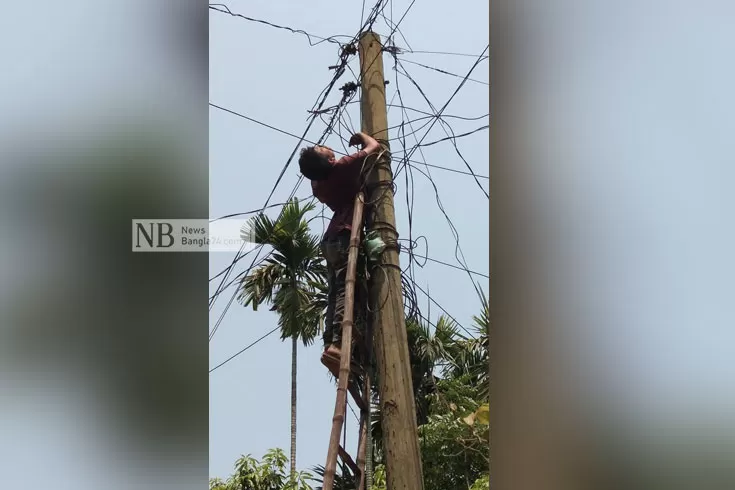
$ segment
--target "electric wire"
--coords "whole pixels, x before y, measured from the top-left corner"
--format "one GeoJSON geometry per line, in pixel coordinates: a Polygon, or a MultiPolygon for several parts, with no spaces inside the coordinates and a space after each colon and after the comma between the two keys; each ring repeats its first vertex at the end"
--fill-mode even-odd
{"type": "Polygon", "coordinates": [[[304,35],[307,38],[310,45],[315,46],[325,42],[337,44],[342,44],[336,38],[345,38],[350,39],[350,36],[346,35],[336,35],[328,37],[324,37],[310,34],[303,30],[279,25],[263,20],[250,17],[240,14],[232,12],[226,4],[209,4],[209,9],[215,11],[228,14],[234,17],[238,17],[248,21],[258,23],[279,29],[290,31],[291,33],[304,35]],[[312,38],[318,39],[318,42],[313,42],[312,38]],[[225,10],[223,10],[215,7],[221,7],[225,10]]]}
{"type": "MultiPolygon", "coordinates": [[[[420,63],[412,61],[406,59],[402,59],[401,62],[412,64],[444,74],[452,76],[459,78],[463,78],[462,76],[439,68],[430,66],[420,63]]],[[[488,86],[490,85],[489,83],[484,81],[478,80],[472,78],[468,78],[467,80],[473,82],[481,84],[488,86]]]]}
{"type": "MultiPolygon", "coordinates": [[[[340,52],[340,64],[337,68],[333,77],[327,88],[320,93],[321,99],[311,108],[312,116],[307,127],[280,174],[262,210],[264,210],[300,145],[316,119],[315,108],[317,112],[322,108],[331,89],[344,72],[344,67],[348,62],[349,52],[343,48],[340,52]]],[[[245,245],[244,241],[231,264],[227,269],[214,295],[210,297],[210,312],[220,294],[224,291],[223,286],[228,278],[234,266],[241,258],[240,254],[245,245]]],[[[375,5],[366,23],[354,38],[353,42],[361,36],[362,32],[370,29],[381,11],[385,8],[384,0],[379,0],[375,5]]],[[[238,292],[236,288],[211,332],[209,338],[211,342],[238,292]]],[[[258,247],[258,253],[245,273],[238,276],[247,275],[255,264],[262,247],[258,247]]],[[[330,124],[319,139],[319,144],[333,128],[330,124]]],[[[301,175],[292,193],[293,197],[303,179],[301,175]]],[[[347,92],[345,91],[340,105],[345,102],[347,92]]],[[[340,114],[338,110],[336,115],[340,114]]]]}
{"type": "MultiPolygon", "coordinates": [[[[429,164],[425,162],[415,162],[409,159],[416,151],[421,152],[421,147],[431,146],[440,142],[450,140],[456,145],[456,139],[470,135],[487,128],[489,126],[484,126],[468,133],[456,135],[452,130],[453,135],[442,139],[423,144],[424,140],[436,122],[439,121],[444,128],[445,118],[453,118],[469,120],[476,120],[490,115],[480,116],[476,118],[468,118],[460,116],[446,115],[442,115],[444,111],[456,94],[466,81],[485,83],[469,78],[469,74],[463,78],[462,82],[455,92],[445,104],[440,111],[432,113],[425,112],[405,106],[401,100],[401,109],[406,117],[405,111],[408,110],[419,112],[429,116],[425,118],[417,118],[407,122],[405,118],[400,124],[389,129],[399,129],[403,143],[403,152],[406,157],[400,160],[406,171],[406,191],[408,200],[409,187],[412,196],[413,194],[413,176],[409,174],[412,170],[417,169],[431,180],[438,198],[438,192],[431,177],[416,167],[411,163],[419,163],[427,167],[427,172],[429,167],[456,173],[475,177],[475,181],[478,178],[489,179],[489,177],[475,174],[470,167],[470,172],[429,164]],[[418,143],[409,150],[406,149],[405,140],[406,136],[414,136],[416,139],[416,132],[427,126],[429,124],[429,128],[418,143]],[[405,126],[408,123],[417,122],[428,118],[429,121],[416,130],[412,129],[412,133],[406,133],[405,126]]],[[[327,124],[327,130],[325,134],[330,133],[335,134],[341,141],[345,140],[341,132],[343,128],[349,131],[354,131],[354,126],[351,121],[351,116],[346,110],[347,105],[355,103],[351,101],[338,105],[335,112],[336,118],[336,131],[334,127],[335,118],[332,118],[332,124],[327,124]],[[343,109],[343,114],[339,114],[340,108],[343,109]],[[343,120],[344,115],[346,115],[347,121],[343,120]]],[[[418,288],[428,298],[430,302],[435,304],[450,318],[458,325],[461,325],[440,305],[423,290],[413,279],[413,271],[408,278],[404,275],[402,280],[404,291],[404,299],[407,293],[411,298],[410,302],[414,304],[409,306],[409,310],[414,309],[416,310],[415,314],[420,316],[415,297],[414,287],[418,288]],[[408,284],[410,291],[405,291],[408,284]]],[[[341,43],[335,38],[342,37],[346,38],[349,36],[332,36],[325,38],[306,33],[305,31],[290,28],[255,19],[240,16],[248,20],[265,24],[278,28],[285,29],[298,34],[306,35],[311,45],[315,45],[324,42],[328,42],[339,44],[341,43]],[[310,38],[319,39],[319,43],[313,43],[310,38]]],[[[380,0],[373,9],[370,16],[368,16],[368,22],[374,14],[376,18],[379,14],[385,19],[387,24],[392,27],[391,34],[387,38],[389,42],[393,34],[397,32],[403,39],[405,43],[409,44],[398,27],[403,20],[414,5],[415,0],[413,0],[402,16],[398,23],[394,24],[388,20],[383,12],[385,5],[380,8],[383,1],[380,0]]],[[[236,115],[279,132],[295,138],[299,138],[299,145],[303,141],[311,144],[315,144],[305,139],[306,133],[305,130],[303,138],[296,135],[279,129],[274,126],[268,125],[255,119],[217,105],[210,103],[210,105],[216,108],[236,115]]],[[[464,268],[431,258],[427,256],[416,255],[412,250],[411,254],[416,257],[429,261],[473,274],[488,278],[490,276],[475,271],[471,271],[465,267],[464,268]]],[[[399,48],[401,54],[405,53],[416,54],[436,54],[445,55],[468,56],[474,57],[477,55],[468,55],[460,53],[422,51],[412,50],[409,45],[409,49],[399,48]]],[[[240,355],[248,349],[255,345],[267,336],[275,332],[277,327],[241,351],[232,356],[211,370],[210,373],[240,355]]],[[[453,74],[434,67],[413,62],[404,58],[403,62],[417,64],[425,68],[432,69],[452,76],[460,77],[459,75],[453,74]]],[[[218,218],[213,221],[230,217],[239,216],[248,214],[252,214],[256,211],[243,213],[236,213],[218,218]]],[[[337,69],[336,74],[341,74],[346,66],[351,72],[352,70],[346,62],[342,67],[342,69],[337,69]]],[[[487,49],[483,53],[470,71],[470,74],[480,60],[481,61],[489,57],[483,55],[487,49]]],[[[267,200],[266,205],[260,212],[268,208],[276,207],[284,203],[269,205],[267,200]]],[[[227,272],[231,272],[231,269],[227,269],[219,274],[210,279],[210,281],[218,277],[227,272]]],[[[322,102],[325,100],[328,93],[326,88],[320,95],[324,95],[322,102]]],[[[316,110],[321,110],[322,104],[315,104],[316,110]]],[[[291,195],[293,195],[303,179],[299,179],[299,182],[291,195]]],[[[398,93],[396,93],[388,106],[393,107],[393,101],[398,93]]],[[[227,8],[226,6],[219,4],[211,4],[210,8],[218,5],[227,8]]],[[[268,199],[269,201],[275,189],[275,185],[268,199]]],[[[352,39],[358,39],[362,32],[361,32],[352,39]]],[[[215,293],[215,297],[222,293],[220,291],[215,293]]],[[[315,117],[311,117],[311,122],[314,122],[315,117]]],[[[409,238],[411,238],[412,231],[409,231],[409,238]]],[[[223,12],[238,16],[238,15],[223,11],[223,12]]],[[[364,14],[364,0],[363,2],[363,16],[364,14]]],[[[320,141],[326,136],[324,134],[320,141]]],[[[275,183],[277,185],[281,178],[275,183]]],[[[409,262],[416,262],[413,259],[409,262]]],[[[411,214],[413,207],[411,204],[411,214]]],[[[456,244],[459,246],[458,239],[456,244]]],[[[405,76],[407,73],[401,73],[405,76]]],[[[416,264],[422,267],[424,265],[416,264]]],[[[241,273],[238,277],[243,276],[241,273]]],[[[220,285],[224,283],[224,278],[221,284],[220,285]]],[[[316,114],[311,115],[316,117],[316,114]]],[[[356,77],[360,81],[359,77],[356,77]]]]}

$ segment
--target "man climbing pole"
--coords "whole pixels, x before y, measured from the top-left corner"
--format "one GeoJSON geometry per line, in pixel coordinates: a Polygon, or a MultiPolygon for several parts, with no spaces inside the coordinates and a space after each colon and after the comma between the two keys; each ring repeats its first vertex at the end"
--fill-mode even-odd
{"type": "Polygon", "coordinates": [[[356,133],[350,139],[349,146],[362,145],[362,149],[354,154],[336,160],[333,150],[325,146],[315,146],[302,149],[299,161],[301,173],[310,180],[314,196],[333,211],[333,216],[322,240],[321,249],[327,263],[329,292],[324,334],[324,352],[320,360],[337,378],[340,360],[341,328],[344,310],[346,273],[353,214],[354,201],[361,188],[361,173],[366,157],[379,151],[380,145],[375,139],[365,133],[356,133]]]}

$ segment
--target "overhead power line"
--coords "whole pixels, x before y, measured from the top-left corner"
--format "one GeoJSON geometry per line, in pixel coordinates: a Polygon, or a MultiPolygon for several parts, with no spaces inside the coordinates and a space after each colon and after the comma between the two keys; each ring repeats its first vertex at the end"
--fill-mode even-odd
{"type": "Polygon", "coordinates": [[[210,374],[242,354],[269,336],[278,331],[280,327],[276,327],[270,331],[238,352],[219,364],[213,368],[209,370],[210,374]]]}
{"type": "Polygon", "coordinates": [[[337,35],[328,37],[324,37],[308,33],[306,31],[285,26],[278,25],[267,21],[246,16],[241,14],[232,12],[226,4],[209,4],[209,9],[215,11],[228,14],[234,17],[241,18],[248,21],[258,23],[279,29],[290,31],[291,33],[304,35],[308,40],[311,47],[325,42],[337,44],[343,44],[336,38],[344,38],[351,39],[351,36],[345,35],[337,35]],[[318,42],[313,42],[312,38],[318,39],[318,42]],[[223,7],[221,9],[216,7],[223,7]]]}
{"type": "MultiPolygon", "coordinates": [[[[446,141],[455,141],[460,138],[472,135],[480,131],[488,129],[490,125],[485,125],[474,130],[464,133],[456,135],[450,136],[426,143],[423,143],[417,146],[423,147],[427,147],[446,141]]],[[[416,145],[411,149],[416,148],[416,145]]],[[[405,148],[403,151],[406,152],[405,148]]]]}
{"type": "MultiPolygon", "coordinates": [[[[346,50],[340,50],[340,62],[331,81],[319,95],[311,111],[313,113],[307,126],[299,141],[285,164],[262,209],[265,210],[271,198],[302,142],[316,119],[316,114],[323,106],[334,85],[344,72],[344,68],[347,64],[351,53],[346,50]]],[[[220,294],[225,290],[223,286],[229,277],[236,263],[248,253],[241,255],[245,243],[243,243],[230,265],[225,269],[224,274],[214,294],[210,299],[209,306],[210,312],[220,294]]],[[[365,23],[349,44],[353,43],[358,39],[362,32],[371,29],[380,12],[385,0],[378,0],[365,23]]],[[[209,339],[211,341],[234,300],[237,294],[236,288],[210,334],[209,339]]],[[[330,124],[319,139],[320,143],[332,130],[332,125],[330,124]]],[[[301,175],[291,194],[291,198],[295,194],[303,179],[301,175]]],[[[247,271],[238,275],[248,274],[255,264],[258,256],[257,254],[247,271]]],[[[344,91],[340,105],[346,101],[349,92],[344,91]]],[[[335,117],[339,117],[339,110],[335,113],[335,117]]],[[[257,247],[259,255],[261,247],[257,247]]],[[[228,288],[234,281],[229,283],[228,288]]]]}
{"type": "Polygon", "coordinates": [[[488,279],[491,277],[487,274],[482,273],[463,268],[452,264],[428,257],[413,253],[416,257],[420,258],[452,268],[465,272],[468,272],[472,274],[484,277],[488,279]]]}
{"type": "MultiPolygon", "coordinates": [[[[403,63],[417,64],[423,68],[430,69],[448,75],[463,79],[462,81],[450,98],[439,111],[435,110],[431,113],[421,111],[416,109],[408,108],[402,105],[400,106],[402,110],[411,110],[425,114],[429,117],[414,119],[408,122],[415,122],[421,119],[428,119],[430,122],[418,128],[419,131],[428,124],[429,127],[419,141],[416,137],[415,132],[411,133],[404,132],[405,119],[401,124],[388,129],[396,129],[401,128],[404,145],[403,152],[405,157],[402,161],[408,173],[413,167],[412,163],[419,163],[424,166],[437,169],[475,177],[489,180],[489,176],[477,175],[465,160],[469,172],[441,166],[428,164],[424,162],[414,162],[409,158],[417,151],[421,151],[421,147],[431,146],[444,141],[451,141],[456,150],[456,139],[465,137],[488,128],[488,124],[465,134],[455,134],[452,129],[451,134],[447,133],[447,137],[426,143],[424,141],[433,127],[438,120],[444,129],[444,124],[450,125],[445,120],[448,118],[454,118],[470,120],[474,120],[489,116],[489,114],[475,118],[469,118],[457,116],[443,115],[444,111],[457,93],[463,86],[467,82],[471,82],[489,85],[488,83],[473,79],[469,76],[480,61],[490,58],[485,55],[486,48],[477,60],[466,76],[461,76],[436,67],[418,63],[402,58],[403,63]],[[408,150],[405,145],[405,137],[413,134],[417,144],[408,150]]],[[[231,12],[227,6],[223,4],[210,4],[210,9],[223,13],[227,13],[233,16],[241,18],[244,20],[258,23],[272,27],[289,31],[306,37],[312,46],[323,43],[331,43],[341,45],[350,44],[341,42],[337,39],[343,38],[352,40],[357,39],[364,29],[367,23],[370,27],[377,17],[382,14],[382,10],[385,9],[384,0],[379,0],[368,16],[368,20],[364,25],[361,21],[361,30],[353,39],[348,36],[333,36],[327,37],[317,36],[300,29],[280,25],[231,12]]],[[[339,105],[329,109],[322,109],[322,106],[334,83],[345,71],[350,66],[345,63],[340,67],[335,67],[335,77],[330,85],[320,93],[321,103],[315,104],[316,110],[312,109],[309,126],[315,121],[317,116],[331,109],[335,110],[330,122],[324,121],[327,127],[323,135],[319,140],[320,142],[329,134],[337,134],[341,137],[342,126],[349,131],[352,131],[354,126],[351,120],[347,120],[343,121],[340,115],[340,111],[344,111],[346,105],[352,102],[343,100],[339,105]],[[335,131],[335,122],[336,121],[337,128],[335,131]]],[[[301,137],[272,125],[268,124],[246,115],[216,104],[210,102],[210,106],[244,119],[272,130],[299,140],[299,145],[303,143],[314,144],[319,144],[306,139],[309,127],[301,137]]],[[[238,278],[246,274],[255,266],[258,259],[257,254],[248,270],[236,275],[238,276],[223,287],[231,273],[233,273],[235,263],[246,255],[239,252],[235,257],[232,264],[226,269],[210,279],[210,281],[222,277],[222,279],[215,293],[211,299],[213,301],[224,291],[237,281],[238,278]]],[[[459,270],[465,271],[469,274],[484,277],[489,279],[489,275],[474,271],[468,269],[464,261],[457,258],[463,266],[462,267],[428,257],[419,255],[412,252],[412,254],[421,259],[459,270]]],[[[279,327],[276,327],[243,349],[231,356],[227,359],[210,370],[210,373],[223,366],[256,345],[264,339],[277,331],[279,327]]],[[[475,55],[457,53],[433,51],[426,51],[412,50],[409,45],[409,49],[398,48],[397,51],[403,54],[426,54],[449,55],[473,57],[478,57],[475,55]]],[[[394,33],[400,34],[407,45],[408,43],[398,27],[414,5],[415,0],[413,0],[403,14],[398,22],[394,24],[386,18],[385,19],[391,29],[391,34],[386,38],[389,40],[393,37],[394,33]]],[[[268,204],[276,189],[294,154],[292,154],[281,173],[263,208],[260,211],[261,212],[270,207],[276,207],[283,204],[268,204]]],[[[215,333],[230,306],[235,298],[237,293],[236,289],[215,327],[211,335],[215,333]]],[[[452,316],[417,285],[412,277],[411,280],[416,287],[426,294],[430,301],[435,304],[454,321],[461,326],[452,316]]],[[[259,211],[249,211],[244,213],[236,213],[211,220],[212,222],[230,217],[240,216],[254,213],[259,211]]],[[[291,193],[292,197],[296,192],[303,179],[302,176],[294,189],[291,193]]],[[[361,76],[354,76],[359,86],[361,76]]],[[[411,187],[413,187],[413,177],[411,174],[411,187]]],[[[435,184],[434,189],[437,194],[438,200],[438,191],[435,184]]],[[[459,248],[459,239],[456,235],[457,245],[459,248]]],[[[409,186],[408,178],[405,186],[409,186]]],[[[400,165],[399,170],[396,176],[400,173],[400,165]]],[[[364,10],[364,0],[363,1],[363,12],[364,10]]],[[[429,175],[429,180],[433,181],[429,175]]],[[[341,153],[336,150],[335,153],[341,153]]]]}
{"type": "MultiPolygon", "coordinates": [[[[470,57],[475,58],[478,56],[474,54],[470,54],[451,52],[433,51],[419,50],[414,50],[399,48],[400,53],[421,54],[449,55],[465,57],[470,57]]],[[[482,56],[480,61],[484,61],[484,60],[489,58],[489,56],[482,56]]]]}
{"type": "MultiPolygon", "coordinates": [[[[281,129],[253,118],[241,113],[214,103],[210,102],[209,105],[214,108],[231,114],[262,126],[312,145],[318,144],[317,143],[301,137],[293,133],[281,129]]],[[[464,171],[431,164],[426,164],[422,162],[408,161],[414,163],[418,163],[442,170],[476,177],[486,179],[490,178],[488,176],[480,175],[464,171]]],[[[470,120],[479,119],[483,117],[487,117],[487,115],[470,118],[462,118],[459,116],[441,116],[444,117],[453,117],[470,120]]],[[[239,213],[218,218],[219,219],[245,214],[251,214],[251,211],[246,213],[239,213]]],[[[422,145],[423,146],[429,146],[437,143],[441,141],[445,141],[447,138],[422,145]]],[[[346,155],[347,153],[333,149],[338,155],[346,155]]],[[[457,138],[469,135],[468,134],[456,135],[457,138]]],[[[477,131],[488,128],[484,126],[476,130],[477,131]]],[[[434,114],[425,119],[437,117],[434,114]]],[[[398,125],[388,129],[395,129],[401,125],[398,125]]],[[[267,206],[270,207],[276,207],[277,205],[267,206]]],[[[420,120],[425,118],[417,118],[420,120]]],[[[418,112],[422,111],[414,110],[418,112]]]]}
{"type": "MultiPolygon", "coordinates": [[[[463,76],[438,68],[430,66],[420,63],[411,61],[406,59],[402,59],[401,62],[412,64],[444,74],[452,76],[459,78],[463,78],[463,76]]],[[[484,81],[478,80],[471,78],[467,78],[468,81],[470,81],[488,86],[490,85],[489,83],[484,81]]]]}
{"type": "MultiPolygon", "coordinates": [[[[472,66],[459,85],[447,101],[438,112],[435,110],[433,105],[428,99],[425,93],[412,77],[407,72],[402,66],[403,70],[402,74],[408,78],[426,101],[432,110],[436,112],[435,117],[431,125],[422,138],[412,150],[407,155],[405,161],[407,162],[416,150],[421,148],[421,145],[436,122],[440,121],[440,117],[449,104],[462,88],[471,74],[478,65],[484,54],[489,48],[489,44],[472,66]]],[[[474,171],[460,152],[454,140],[452,140],[452,144],[456,152],[470,172],[474,175],[474,171]]],[[[478,186],[489,199],[489,194],[482,186],[475,176],[475,180],[478,186]]],[[[443,125],[448,125],[452,132],[451,127],[445,121],[441,121],[445,134],[449,135],[443,125]]],[[[396,65],[402,65],[395,54],[396,65]]]]}

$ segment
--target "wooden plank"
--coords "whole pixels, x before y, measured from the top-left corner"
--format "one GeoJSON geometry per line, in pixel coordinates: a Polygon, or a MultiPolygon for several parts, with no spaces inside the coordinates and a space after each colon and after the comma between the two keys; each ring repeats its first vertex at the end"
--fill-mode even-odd
{"type": "Polygon", "coordinates": [[[338,453],[340,457],[345,464],[350,467],[354,474],[359,476],[360,471],[357,465],[348,453],[344,449],[340,444],[338,448],[338,453]]]}
{"type": "Polygon", "coordinates": [[[366,410],[366,406],[363,399],[363,395],[360,392],[356,382],[354,380],[349,383],[349,391],[353,399],[353,400],[360,410],[362,412],[366,410]]]}

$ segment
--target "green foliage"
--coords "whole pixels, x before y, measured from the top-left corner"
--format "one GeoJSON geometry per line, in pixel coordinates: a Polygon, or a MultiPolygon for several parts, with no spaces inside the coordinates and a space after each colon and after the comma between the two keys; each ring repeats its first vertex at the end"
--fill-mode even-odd
{"type": "Polygon", "coordinates": [[[484,476],[475,481],[471,487],[470,486],[470,490],[489,490],[490,487],[489,482],[489,477],[488,475],[484,475],[484,476]]]}
{"type": "Polygon", "coordinates": [[[385,465],[377,465],[374,470],[373,475],[373,485],[371,490],[386,490],[386,482],[385,465]]]}
{"type": "Polygon", "coordinates": [[[305,345],[311,344],[319,332],[323,312],[327,302],[326,267],[322,259],[318,237],[310,234],[305,214],[314,209],[313,204],[302,207],[296,198],[285,205],[277,220],[273,220],[264,214],[257,215],[251,222],[251,238],[257,243],[272,246],[272,255],[242,280],[238,300],[245,306],[251,305],[255,311],[262,304],[272,304],[272,310],[278,313],[282,339],[300,338],[305,345]]]}
{"type": "Polygon", "coordinates": [[[487,442],[488,426],[476,422],[477,412],[481,405],[478,399],[478,389],[468,383],[469,375],[456,378],[439,380],[436,392],[431,398],[431,412],[427,423],[419,427],[420,444],[422,451],[424,474],[427,489],[458,488],[468,488],[477,479],[487,472],[489,455],[487,442]]]}
{"type": "Polygon", "coordinates": [[[271,449],[265,454],[260,462],[249,455],[243,456],[236,462],[234,474],[225,481],[217,478],[210,480],[209,490],[314,490],[309,482],[313,480],[312,475],[306,472],[301,472],[295,475],[293,479],[289,478],[287,469],[288,459],[283,451],[279,449],[271,449]]]}
{"type": "MultiPolygon", "coordinates": [[[[333,486],[333,490],[356,490],[357,486],[356,478],[355,476],[346,465],[338,465],[333,486]]],[[[320,465],[312,469],[318,475],[314,479],[314,481],[319,484],[314,490],[322,490],[322,484],[325,472],[325,466],[320,465]]]]}
{"type": "MultiPolygon", "coordinates": [[[[488,437],[489,433],[488,376],[489,348],[489,310],[487,298],[483,295],[481,299],[481,314],[474,317],[473,338],[463,336],[454,322],[443,316],[439,318],[433,328],[425,323],[407,322],[407,330],[411,366],[426,490],[483,488],[483,477],[487,476],[489,461],[488,437]]],[[[376,463],[382,462],[381,429],[378,407],[373,412],[378,418],[373,424],[374,453],[376,463]]],[[[375,490],[382,490],[376,483],[375,490]]]]}
{"type": "MultiPolygon", "coordinates": [[[[434,328],[422,322],[407,322],[407,333],[426,490],[451,490],[456,489],[489,490],[488,470],[489,462],[488,436],[489,432],[489,340],[490,328],[488,299],[483,293],[481,300],[481,313],[473,318],[473,338],[462,336],[455,322],[441,315],[434,328]]],[[[270,259],[244,283],[242,298],[245,304],[271,301],[281,317],[283,332],[291,331],[291,315],[301,314],[301,338],[311,333],[326,304],[326,296],[320,259],[306,260],[306,252],[293,253],[304,260],[294,260],[288,253],[300,248],[279,235],[282,231],[281,225],[265,221],[255,229],[260,240],[273,234],[279,237],[268,242],[281,252],[270,259]],[[287,268],[297,263],[306,270],[287,268]]],[[[372,407],[373,459],[375,466],[372,490],[386,490],[386,475],[383,463],[382,433],[379,407],[372,407]]],[[[335,480],[335,490],[352,490],[355,486],[354,477],[344,470],[335,480]]],[[[261,490],[261,487],[228,487],[226,483],[219,487],[210,486],[210,490],[261,490]]],[[[325,469],[318,467],[313,470],[319,477],[308,481],[320,483],[325,469]]],[[[305,250],[312,246],[311,253],[319,254],[317,243],[306,246],[308,239],[301,242],[305,250]]],[[[304,212],[295,203],[288,212],[300,215],[304,212]]],[[[289,229],[299,231],[291,216],[287,221],[289,229]]],[[[377,373],[373,372],[374,386],[378,385],[377,373]]],[[[302,487],[287,487],[283,490],[302,490],[302,487]]],[[[249,470],[253,474],[254,464],[251,460],[249,470]]],[[[373,392],[373,400],[377,402],[377,393],[373,392]]]]}
{"type": "Polygon", "coordinates": [[[468,382],[479,389],[478,396],[483,400],[489,400],[489,334],[490,330],[489,307],[488,299],[484,293],[481,297],[481,314],[473,317],[474,338],[461,339],[457,342],[456,357],[451,363],[450,374],[453,378],[469,374],[468,382]]]}
{"type": "MultiPolygon", "coordinates": [[[[347,467],[343,467],[341,475],[339,471],[335,477],[333,490],[354,490],[356,487],[356,481],[354,477],[347,467]]],[[[386,478],[384,465],[379,465],[374,468],[373,475],[373,483],[370,490],[386,490],[386,478]]],[[[322,483],[325,470],[323,466],[319,466],[313,469],[320,476],[314,480],[322,483]]],[[[322,490],[322,486],[317,486],[315,490],[322,490]]]]}

